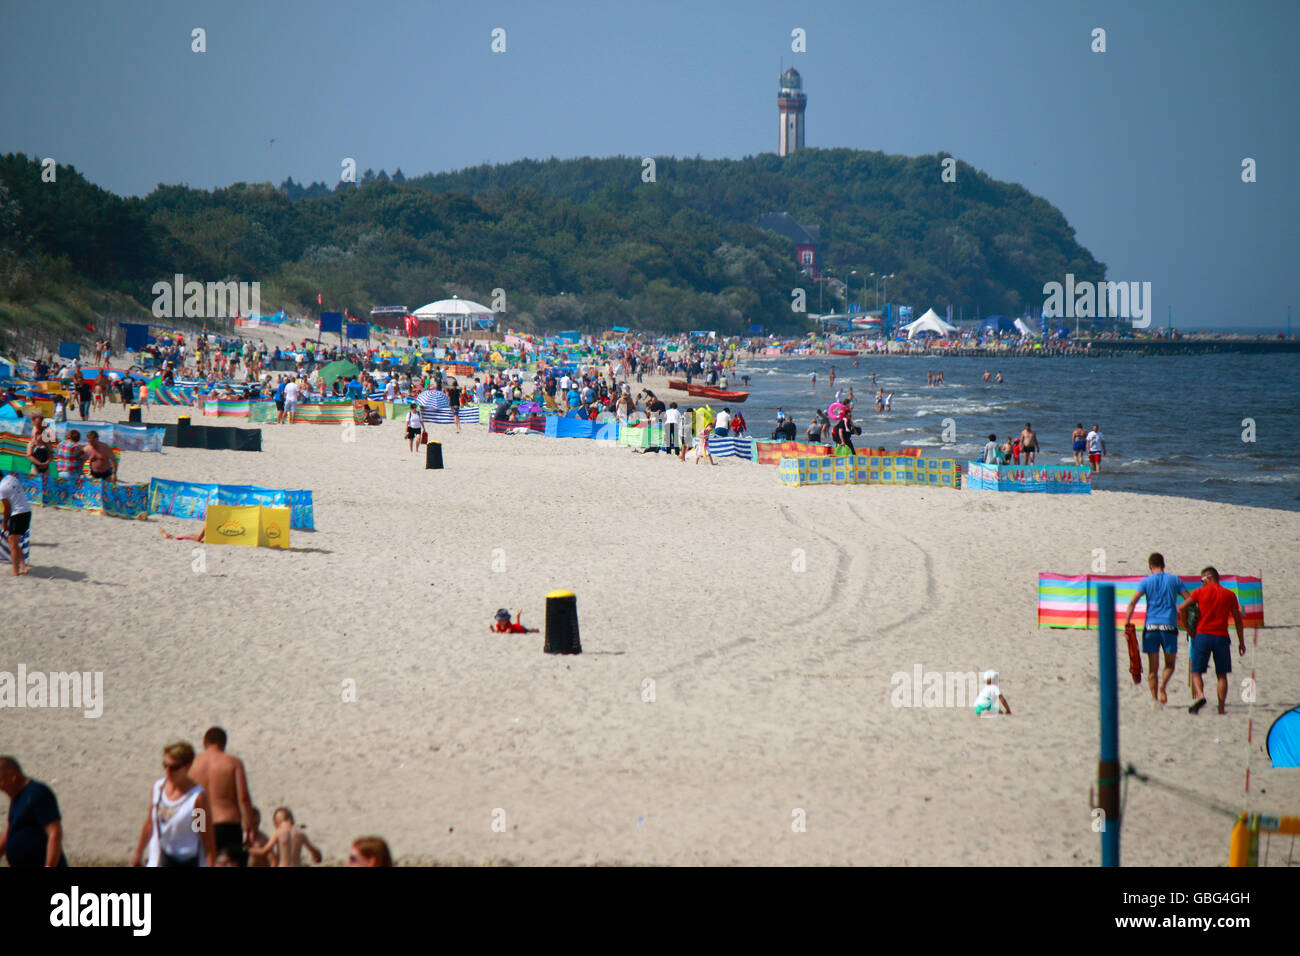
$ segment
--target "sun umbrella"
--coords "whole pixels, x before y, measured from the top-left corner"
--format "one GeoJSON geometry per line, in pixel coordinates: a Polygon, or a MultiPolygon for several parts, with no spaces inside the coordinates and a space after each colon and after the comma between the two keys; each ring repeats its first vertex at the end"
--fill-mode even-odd
{"type": "Polygon", "coordinates": [[[354,377],[360,374],[360,369],[351,362],[341,360],[332,362],[324,366],[318,373],[327,386],[332,386],[336,380],[342,377],[354,377]]]}

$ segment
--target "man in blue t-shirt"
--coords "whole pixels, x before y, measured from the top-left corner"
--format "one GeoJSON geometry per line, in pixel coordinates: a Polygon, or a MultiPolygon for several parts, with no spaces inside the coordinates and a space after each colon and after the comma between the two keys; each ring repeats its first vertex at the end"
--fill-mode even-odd
{"type": "Polygon", "coordinates": [[[1145,597],[1147,603],[1141,651],[1148,655],[1148,684],[1154,701],[1161,705],[1167,703],[1167,685],[1174,672],[1178,642],[1178,597],[1188,589],[1178,576],[1164,572],[1164,557],[1159,553],[1152,553],[1148,560],[1150,574],[1141,581],[1128,605],[1125,623],[1126,630],[1130,627],[1133,613],[1140,598],[1145,597]],[[1165,656],[1165,664],[1157,687],[1157,671],[1162,648],[1165,656]]]}
{"type": "Polygon", "coordinates": [[[9,797],[8,826],[0,836],[0,854],[6,855],[11,868],[67,867],[67,861],[62,849],[62,826],[57,800],[52,790],[44,784],[26,777],[16,759],[9,756],[0,756],[0,789],[9,797]]]}
{"type": "Polygon", "coordinates": [[[275,402],[277,410],[277,423],[283,425],[286,413],[285,408],[285,396],[286,382],[283,376],[281,376],[277,385],[273,392],[273,399],[275,402]]]}
{"type": "Polygon", "coordinates": [[[360,399],[363,395],[363,387],[358,378],[353,378],[347,383],[346,390],[349,397],[355,400],[360,399]]]}

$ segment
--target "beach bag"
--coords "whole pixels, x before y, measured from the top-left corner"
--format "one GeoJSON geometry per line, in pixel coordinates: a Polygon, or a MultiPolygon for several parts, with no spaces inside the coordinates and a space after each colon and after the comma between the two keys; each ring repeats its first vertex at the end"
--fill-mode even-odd
{"type": "Polygon", "coordinates": [[[419,443],[421,445],[428,445],[428,436],[427,429],[422,428],[419,443]]]}

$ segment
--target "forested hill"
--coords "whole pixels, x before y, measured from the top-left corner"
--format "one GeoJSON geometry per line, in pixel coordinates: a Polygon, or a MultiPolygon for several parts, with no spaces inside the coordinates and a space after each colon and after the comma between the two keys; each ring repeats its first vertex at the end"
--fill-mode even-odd
{"type": "Polygon", "coordinates": [[[1105,268],[1080,246],[1060,211],[1017,185],[1001,183],[959,162],[956,183],[940,179],[941,156],[906,158],[871,152],[808,149],[784,158],[769,154],[739,160],[655,159],[651,183],[641,157],[518,162],[413,178],[366,171],[358,185],[241,184],[210,191],[163,185],[143,199],[122,199],[87,182],[72,167],[59,167],[57,184],[42,183],[38,161],[15,153],[0,159],[0,223],[13,223],[0,238],[9,255],[64,269],[148,304],[153,283],[179,272],[202,281],[261,281],[263,310],[310,311],[321,292],[328,306],[363,314],[376,304],[419,305],[454,293],[490,303],[493,289],[505,290],[509,324],[524,327],[608,328],[612,324],[663,330],[710,328],[743,332],[748,322],[776,330],[802,330],[802,318],[791,312],[791,288],[806,285],[814,311],[818,296],[798,273],[790,241],[754,225],[761,215],[779,211],[820,230],[822,264],[842,276],[855,268],[854,299],[866,273],[894,273],[888,297],[895,302],[1013,314],[1042,303],[1042,285],[1072,271],[1078,279],[1102,279],[1105,268]]]}

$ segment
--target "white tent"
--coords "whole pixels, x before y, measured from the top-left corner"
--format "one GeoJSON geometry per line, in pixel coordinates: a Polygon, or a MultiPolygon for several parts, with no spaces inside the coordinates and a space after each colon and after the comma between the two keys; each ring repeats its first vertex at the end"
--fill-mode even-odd
{"type": "Polygon", "coordinates": [[[902,327],[901,331],[906,332],[909,339],[923,332],[931,332],[946,336],[957,331],[957,327],[949,324],[930,308],[926,313],[916,320],[902,327]]]}
{"type": "Polygon", "coordinates": [[[1038,334],[1025,323],[1022,319],[1018,318],[1014,320],[1015,327],[1026,337],[1036,337],[1038,334]]]}
{"type": "Polygon", "coordinates": [[[493,317],[492,311],[481,304],[468,300],[453,298],[429,303],[416,310],[413,314],[418,319],[439,321],[442,332],[447,335],[457,335],[476,326],[478,320],[493,317]]]}

